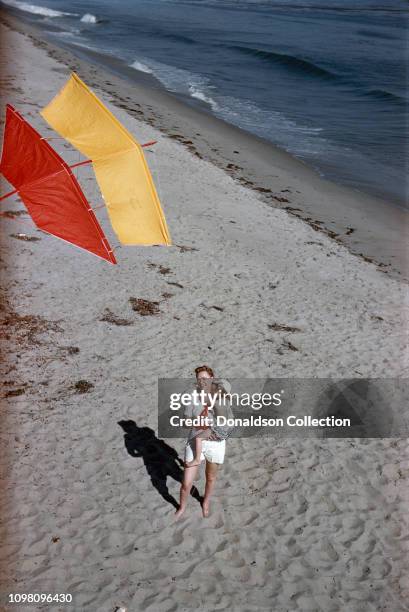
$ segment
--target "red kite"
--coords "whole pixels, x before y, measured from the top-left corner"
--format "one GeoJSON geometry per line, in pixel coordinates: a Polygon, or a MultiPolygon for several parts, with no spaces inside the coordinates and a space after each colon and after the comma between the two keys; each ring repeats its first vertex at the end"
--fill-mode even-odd
{"type": "Polygon", "coordinates": [[[0,163],[0,171],[15,190],[0,199],[18,193],[37,227],[44,231],[90,252],[114,264],[116,259],[91,207],[70,168],[52,147],[39,134],[9,103],[6,108],[6,122],[2,155],[0,163]]]}

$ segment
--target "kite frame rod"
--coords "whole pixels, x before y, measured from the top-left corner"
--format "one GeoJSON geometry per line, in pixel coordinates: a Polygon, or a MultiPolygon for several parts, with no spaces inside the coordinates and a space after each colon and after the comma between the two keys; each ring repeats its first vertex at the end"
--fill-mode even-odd
{"type": "Polygon", "coordinates": [[[16,188],[15,190],[11,191],[0,197],[0,201],[1,201],[19,192],[18,191],[16,188]]]}
{"type": "MultiPolygon", "coordinates": [[[[63,137],[42,137],[41,140],[47,140],[45,141],[54,140],[67,140],[63,137]]],[[[141,145],[143,147],[145,147],[153,145],[157,143],[157,141],[150,141],[141,145]]]]}
{"type": "Polygon", "coordinates": [[[92,163],[92,160],[84,160],[86,161],[79,162],[75,164],[69,166],[71,169],[74,168],[84,165],[92,163]]]}
{"type": "Polygon", "coordinates": [[[151,146],[157,143],[157,141],[150,141],[141,145],[142,147],[146,147],[151,146]]]}
{"type": "MultiPolygon", "coordinates": [[[[86,160],[69,166],[71,169],[74,168],[92,163],[92,160],[86,160]]],[[[1,201],[19,192],[16,188],[15,190],[9,192],[2,196],[0,196],[0,201],[1,201]]],[[[146,147],[151,146],[157,143],[157,141],[150,141],[141,145],[142,147],[146,147]]],[[[50,140],[52,139],[45,138],[42,140],[50,140]]]]}
{"type": "MultiPolygon", "coordinates": [[[[84,160],[86,161],[79,162],[75,164],[69,166],[71,169],[74,168],[92,163],[92,160],[84,160]]],[[[140,146],[145,147],[151,146],[157,143],[157,141],[150,141],[146,143],[144,143],[140,146]]]]}

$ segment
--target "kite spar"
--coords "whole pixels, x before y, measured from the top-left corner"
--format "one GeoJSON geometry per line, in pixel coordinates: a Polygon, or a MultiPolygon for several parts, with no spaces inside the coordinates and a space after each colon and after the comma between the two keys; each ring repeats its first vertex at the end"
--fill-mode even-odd
{"type": "Polygon", "coordinates": [[[41,113],[49,125],[81,152],[90,159],[107,208],[112,226],[121,243],[125,245],[170,245],[171,241],[164,214],[141,146],[77,75],[73,73],[63,88],[41,113]]]}
{"type": "Polygon", "coordinates": [[[4,195],[0,199],[4,199],[14,193],[18,193],[37,227],[42,230],[115,264],[116,262],[113,252],[84,194],[69,167],[53,148],[38,133],[11,105],[7,105],[3,148],[0,164],[0,171],[15,190],[4,195]]]}

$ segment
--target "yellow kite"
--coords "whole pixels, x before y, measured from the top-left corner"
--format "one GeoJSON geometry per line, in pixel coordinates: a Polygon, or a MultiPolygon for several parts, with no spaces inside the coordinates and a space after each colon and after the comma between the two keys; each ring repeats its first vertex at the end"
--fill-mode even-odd
{"type": "Polygon", "coordinates": [[[122,244],[135,245],[171,244],[170,236],[158,196],[141,146],[135,139],[76,74],[72,74],[64,87],[41,113],[50,126],[82,153],[91,159],[95,174],[107,208],[112,226],[122,244]]]}

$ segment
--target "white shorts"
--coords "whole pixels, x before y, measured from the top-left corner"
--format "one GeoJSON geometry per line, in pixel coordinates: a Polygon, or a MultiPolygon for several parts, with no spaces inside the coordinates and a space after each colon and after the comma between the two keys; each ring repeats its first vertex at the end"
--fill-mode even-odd
{"type": "MultiPolygon", "coordinates": [[[[219,441],[207,440],[202,440],[202,451],[200,461],[206,460],[211,463],[223,464],[225,454],[226,440],[219,441]]],[[[185,462],[190,462],[194,460],[195,441],[194,437],[192,440],[188,441],[185,447],[185,456],[184,458],[185,462]]]]}

